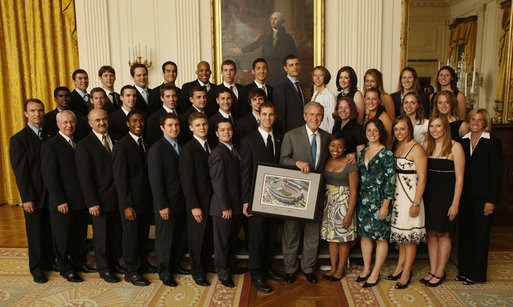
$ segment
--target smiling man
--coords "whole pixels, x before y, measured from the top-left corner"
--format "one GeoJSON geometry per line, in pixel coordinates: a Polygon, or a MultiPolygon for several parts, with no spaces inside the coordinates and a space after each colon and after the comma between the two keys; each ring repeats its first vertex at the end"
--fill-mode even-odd
{"type": "Polygon", "coordinates": [[[114,110],[118,110],[121,106],[121,102],[119,98],[119,94],[115,92],[114,88],[114,84],[116,80],[116,77],[114,68],[110,66],[102,66],[99,70],[98,75],[103,88],[114,110]]]}
{"type": "MultiPolygon", "coordinates": [[[[235,129],[233,112],[231,111],[233,102],[232,98],[233,96],[231,91],[227,88],[223,87],[219,87],[217,91],[217,95],[216,100],[219,108],[215,115],[209,118],[209,127],[215,127],[218,121],[222,119],[228,119],[232,124],[232,128],[235,129]]],[[[218,144],[218,139],[216,135],[216,131],[211,129],[208,135],[208,139],[210,146],[214,147],[218,144]]]]}
{"type": "Polygon", "coordinates": [[[89,95],[87,92],[87,90],[89,83],[88,75],[86,71],[82,69],[78,69],[73,72],[72,77],[73,84],[75,85],[75,89],[71,93],[71,105],[69,109],[73,111],[77,117],[78,116],[87,115],[88,110],[87,105],[88,100],[89,102],[89,95]]]}
{"type": "Polygon", "coordinates": [[[130,85],[125,85],[121,90],[120,99],[122,103],[122,107],[109,115],[109,133],[114,143],[118,141],[127,134],[129,130],[126,124],[128,113],[135,108],[137,91],[134,87],[130,85]]]}
{"type": "Polygon", "coordinates": [[[239,113],[239,101],[243,93],[243,86],[235,82],[236,74],[236,65],[234,61],[229,59],[223,61],[221,65],[221,71],[223,82],[217,87],[221,88],[225,88],[229,90],[231,95],[232,107],[233,114],[234,118],[239,118],[240,114],[239,113]]]}
{"type": "Polygon", "coordinates": [[[240,104],[239,117],[241,117],[250,113],[251,113],[251,106],[250,99],[248,96],[251,90],[255,88],[263,90],[265,94],[264,99],[272,102],[273,89],[270,85],[266,84],[266,80],[269,70],[267,62],[264,58],[258,58],[253,61],[252,68],[252,73],[254,76],[254,81],[243,87],[241,96],[240,100],[240,104]]]}
{"type": "Polygon", "coordinates": [[[68,109],[71,107],[71,95],[70,91],[67,87],[61,86],[54,89],[54,100],[57,105],[55,109],[45,114],[43,121],[43,128],[46,132],[52,136],[54,136],[58,133],[58,129],[56,120],[56,116],[60,111],[68,109]]]}
{"type": "MultiPolygon", "coordinates": [[[[181,93],[181,89],[177,87],[175,83],[177,78],[178,73],[177,68],[177,64],[172,61],[167,61],[162,64],[162,74],[164,81],[162,84],[156,87],[151,90],[149,98],[150,100],[150,104],[158,109],[162,106],[161,94],[161,90],[162,86],[167,85],[165,84],[175,86],[176,90],[177,97],[179,97],[181,93]]],[[[158,127],[158,122],[157,125],[158,127]]]]}
{"type": "Polygon", "coordinates": [[[197,85],[205,88],[207,92],[208,96],[208,100],[206,106],[208,106],[206,110],[208,116],[212,116],[217,110],[215,99],[215,90],[217,86],[209,81],[212,73],[209,63],[205,61],[202,61],[198,63],[196,71],[197,79],[193,81],[183,84],[182,89],[183,93],[179,98],[177,110],[179,114],[183,114],[189,109],[190,105],[189,99],[190,89],[197,85]]]}
{"type": "Polygon", "coordinates": [[[162,137],[163,133],[160,127],[160,120],[162,116],[169,113],[173,113],[178,116],[176,109],[179,97],[179,88],[169,83],[167,83],[158,87],[160,91],[159,98],[161,101],[161,108],[155,112],[148,118],[146,131],[148,143],[150,146],[157,141],[162,137]]]}

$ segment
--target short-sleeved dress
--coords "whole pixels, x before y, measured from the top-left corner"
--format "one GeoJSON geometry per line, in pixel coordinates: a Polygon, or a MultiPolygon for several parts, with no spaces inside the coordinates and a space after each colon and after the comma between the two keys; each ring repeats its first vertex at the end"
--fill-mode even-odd
{"type": "Polygon", "coordinates": [[[419,204],[419,214],[415,217],[411,217],[409,213],[410,209],[415,197],[418,179],[415,163],[407,158],[409,153],[418,144],[414,144],[404,157],[396,157],[396,174],[395,197],[392,208],[390,243],[394,242],[400,244],[418,244],[426,241],[425,219],[424,204],[422,200],[419,204]]]}
{"type": "Polygon", "coordinates": [[[358,170],[358,166],[351,164],[347,164],[345,168],[340,172],[333,172],[325,171],[325,189],[326,205],[325,205],[321,228],[321,239],[331,242],[349,242],[356,239],[356,228],[354,214],[350,226],[347,228],[342,227],[342,222],[346,215],[349,208],[349,199],[350,195],[349,184],[349,175],[358,170]]]}
{"type": "Polygon", "coordinates": [[[385,199],[393,200],[395,187],[395,160],[392,152],[384,147],[369,161],[368,165],[365,164],[365,154],[368,148],[361,150],[359,165],[360,182],[359,195],[359,200],[357,210],[357,233],[361,236],[371,240],[388,240],[390,236],[390,217],[391,207],[389,207],[389,214],[385,220],[379,220],[379,211],[385,199]]]}

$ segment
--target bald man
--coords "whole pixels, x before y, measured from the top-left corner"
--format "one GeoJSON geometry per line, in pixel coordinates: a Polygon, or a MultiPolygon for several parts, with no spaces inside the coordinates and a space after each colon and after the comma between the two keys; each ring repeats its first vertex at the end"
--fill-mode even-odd
{"type": "Polygon", "coordinates": [[[207,117],[214,115],[217,111],[217,105],[215,97],[215,91],[217,86],[209,81],[211,76],[211,71],[209,63],[205,61],[202,61],[198,63],[196,72],[197,78],[196,80],[186,83],[182,87],[182,91],[184,94],[180,96],[177,107],[178,114],[183,114],[189,109],[191,104],[189,100],[189,91],[193,86],[198,85],[206,88],[207,92],[207,104],[205,110],[207,117]]]}

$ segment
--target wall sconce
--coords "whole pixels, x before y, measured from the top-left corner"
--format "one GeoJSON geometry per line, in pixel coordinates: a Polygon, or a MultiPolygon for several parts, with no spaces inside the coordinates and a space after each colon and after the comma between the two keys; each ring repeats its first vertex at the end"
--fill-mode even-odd
{"type": "Polygon", "coordinates": [[[151,48],[147,46],[143,46],[142,47],[140,43],[136,45],[129,46],[129,59],[128,64],[130,67],[135,64],[141,64],[145,65],[148,70],[152,65],[151,56],[151,48]]]}

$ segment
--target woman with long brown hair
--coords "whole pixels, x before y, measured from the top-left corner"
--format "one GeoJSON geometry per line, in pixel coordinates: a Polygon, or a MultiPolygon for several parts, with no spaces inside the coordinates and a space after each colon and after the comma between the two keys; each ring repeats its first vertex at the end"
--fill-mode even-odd
{"type": "Polygon", "coordinates": [[[379,88],[381,95],[381,100],[382,104],[385,109],[386,113],[390,116],[391,119],[395,118],[395,106],[392,97],[384,90],[382,73],[378,70],[373,68],[367,70],[364,76],[364,95],[367,90],[371,88],[379,88]]]}
{"type": "Polygon", "coordinates": [[[379,89],[375,88],[371,88],[366,91],[365,98],[365,102],[368,113],[365,117],[365,123],[371,119],[379,119],[383,124],[385,128],[387,135],[387,141],[385,145],[388,149],[392,149],[393,139],[392,132],[392,124],[393,122],[389,115],[383,110],[385,110],[381,103],[381,95],[379,89]]]}
{"type": "Polygon", "coordinates": [[[456,141],[460,141],[462,136],[468,133],[468,125],[463,121],[459,115],[457,107],[457,102],[456,97],[452,91],[442,90],[436,94],[434,100],[434,104],[433,115],[437,115],[441,113],[447,116],[449,122],[451,135],[452,139],[456,141]]]}
{"type": "Polygon", "coordinates": [[[337,96],[337,100],[343,97],[347,97],[352,98],[355,103],[357,107],[358,113],[357,121],[359,124],[363,124],[363,119],[365,111],[365,106],[363,96],[357,87],[358,81],[356,73],[352,67],[348,66],[343,66],[337,73],[336,79],[337,85],[337,90],[340,92],[337,96]]]}
{"type": "Polygon", "coordinates": [[[421,144],[422,146],[425,140],[425,136],[428,130],[428,120],[424,118],[424,109],[421,103],[421,98],[417,93],[413,92],[408,92],[403,98],[402,113],[409,117],[412,123],[413,127],[413,133],[414,139],[421,144]]]}
{"type": "MultiPolygon", "coordinates": [[[[457,101],[457,112],[461,119],[466,119],[466,98],[464,94],[460,92],[457,86],[458,77],[455,71],[452,67],[448,66],[444,66],[439,69],[437,76],[437,83],[436,85],[438,94],[441,91],[448,91],[452,92],[455,96],[457,101]]],[[[435,97],[435,93],[430,96],[430,100],[433,101],[433,97],[435,97]]]]}
{"type": "Polygon", "coordinates": [[[414,92],[418,94],[421,99],[421,102],[424,108],[425,112],[424,116],[427,118],[429,117],[430,103],[428,95],[422,91],[416,70],[411,67],[404,67],[401,71],[398,82],[397,91],[391,94],[393,100],[395,105],[395,114],[396,118],[400,114],[402,107],[402,101],[405,95],[410,92],[414,92]]]}

